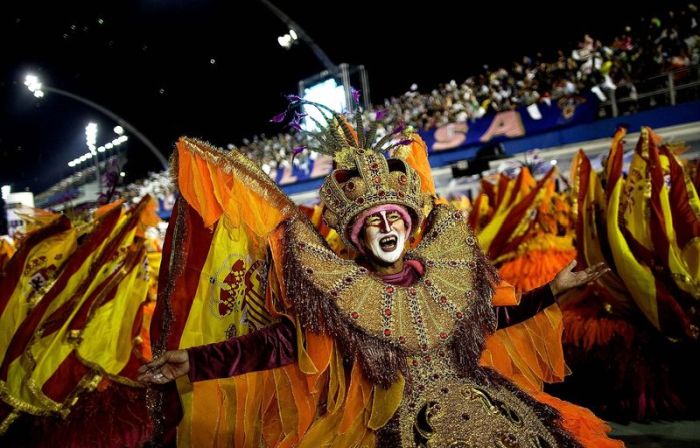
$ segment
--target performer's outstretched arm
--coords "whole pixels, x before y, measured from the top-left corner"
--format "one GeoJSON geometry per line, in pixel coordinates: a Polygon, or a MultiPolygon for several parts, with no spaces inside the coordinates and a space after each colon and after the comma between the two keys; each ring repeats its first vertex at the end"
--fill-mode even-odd
{"type": "Polygon", "coordinates": [[[578,272],[571,272],[576,265],[575,259],[561,271],[556,276],[551,282],[523,294],[518,305],[494,307],[498,321],[498,330],[503,328],[520,323],[532,317],[554,303],[557,297],[569,289],[587,284],[611,270],[603,262],[578,272]]]}
{"type": "Polygon", "coordinates": [[[138,380],[145,383],[164,384],[186,374],[192,382],[234,376],[252,372],[280,367],[293,363],[296,359],[296,345],[295,328],[292,323],[285,319],[281,322],[242,336],[216,343],[193,347],[186,350],[167,351],[164,355],[141,367],[138,380]]]}
{"type": "Polygon", "coordinates": [[[188,374],[190,381],[199,381],[218,378],[225,378],[256,371],[265,370],[284,366],[293,363],[296,359],[296,340],[295,327],[287,319],[283,319],[280,323],[244,335],[217,343],[194,347],[187,349],[190,369],[188,374]]]}
{"type": "Polygon", "coordinates": [[[539,288],[523,293],[518,305],[506,306],[495,306],[494,309],[497,319],[497,328],[500,329],[520,323],[534,316],[555,302],[555,297],[549,282],[539,288]]]}

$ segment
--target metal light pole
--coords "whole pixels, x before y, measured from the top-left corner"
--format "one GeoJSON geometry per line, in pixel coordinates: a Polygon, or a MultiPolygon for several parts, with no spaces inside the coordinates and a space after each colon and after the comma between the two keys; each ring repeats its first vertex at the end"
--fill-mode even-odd
{"type": "Polygon", "coordinates": [[[158,159],[164,169],[168,169],[168,164],[166,158],[148,138],[132,125],[121,117],[104,107],[88,99],[70,92],[54,87],[43,85],[35,75],[27,75],[24,83],[30,91],[38,98],[42,98],[45,92],[51,92],[73,99],[89,106],[99,111],[118,123],[139,139],[158,159]]]}

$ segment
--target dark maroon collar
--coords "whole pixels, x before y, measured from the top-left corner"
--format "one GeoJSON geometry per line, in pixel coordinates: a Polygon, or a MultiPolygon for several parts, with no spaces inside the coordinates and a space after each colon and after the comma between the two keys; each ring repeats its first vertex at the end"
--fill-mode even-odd
{"type": "Polygon", "coordinates": [[[410,259],[405,261],[402,271],[394,274],[390,274],[379,277],[385,282],[397,286],[407,287],[413,284],[424,274],[425,270],[424,266],[419,261],[410,259]]]}

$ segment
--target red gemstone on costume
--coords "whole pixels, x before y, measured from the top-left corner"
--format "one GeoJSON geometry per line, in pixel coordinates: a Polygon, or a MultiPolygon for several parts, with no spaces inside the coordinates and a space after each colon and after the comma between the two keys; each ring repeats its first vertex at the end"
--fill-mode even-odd
{"type": "Polygon", "coordinates": [[[399,338],[399,342],[403,344],[404,342],[405,344],[405,338],[404,336],[400,336],[399,338]]]}
{"type": "Polygon", "coordinates": [[[383,197],[386,195],[386,192],[382,190],[378,192],[378,196],[383,197]]]}
{"type": "Polygon", "coordinates": [[[343,280],[347,283],[352,283],[353,279],[351,277],[347,277],[343,280]]]}
{"type": "Polygon", "coordinates": [[[385,329],[383,333],[385,334],[383,335],[387,337],[391,335],[391,330],[389,329],[385,329]]]}
{"type": "Polygon", "coordinates": [[[373,182],[376,184],[380,184],[381,182],[381,178],[379,176],[375,176],[373,179],[373,182]]]}
{"type": "Polygon", "coordinates": [[[361,205],[364,203],[364,198],[362,197],[358,197],[355,201],[356,204],[361,205]]]}
{"type": "Polygon", "coordinates": [[[463,314],[462,312],[458,312],[457,311],[456,316],[458,319],[462,319],[463,318],[463,314]]]}
{"type": "Polygon", "coordinates": [[[384,311],[385,316],[391,316],[392,312],[393,311],[389,308],[386,308],[384,311]]]}
{"type": "Polygon", "coordinates": [[[361,266],[358,270],[358,272],[362,274],[365,274],[369,271],[366,268],[362,267],[361,266]]]}
{"type": "Polygon", "coordinates": [[[345,186],[346,190],[350,191],[354,191],[356,187],[355,183],[353,181],[349,181],[345,186]]]}
{"type": "Polygon", "coordinates": [[[405,199],[405,193],[401,191],[400,190],[397,194],[399,198],[403,199],[404,197],[405,199]]]}
{"type": "Polygon", "coordinates": [[[398,178],[400,184],[406,184],[408,180],[406,175],[404,174],[403,174],[399,176],[399,180],[398,178]]]}
{"type": "Polygon", "coordinates": [[[353,312],[352,311],[351,316],[354,319],[358,319],[359,315],[359,313],[357,312],[353,312]]]}
{"type": "Polygon", "coordinates": [[[432,286],[432,281],[430,279],[426,279],[424,283],[426,284],[424,285],[431,286],[432,286]]]}
{"type": "Polygon", "coordinates": [[[430,362],[432,359],[431,355],[426,355],[425,358],[426,361],[430,362]]]}
{"type": "Polygon", "coordinates": [[[313,274],[314,270],[313,272],[313,269],[307,268],[306,271],[307,274],[313,274]]]}
{"type": "Polygon", "coordinates": [[[447,333],[443,332],[441,332],[439,336],[440,336],[441,339],[446,339],[447,337],[447,333]]]}
{"type": "Polygon", "coordinates": [[[392,294],[394,292],[394,288],[391,286],[387,286],[385,289],[386,292],[390,294],[392,294]]]}
{"type": "Polygon", "coordinates": [[[331,296],[336,297],[338,296],[338,292],[334,290],[333,290],[330,292],[331,296]]]}
{"type": "Polygon", "coordinates": [[[412,362],[413,367],[414,366],[417,366],[418,364],[418,362],[415,358],[412,362]]]}
{"type": "Polygon", "coordinates": [[[371,169],[376,170],[379,168],[379,164],[377,162],[373,162],[370,166],[371,169]]]}
{"type": "Polygon", "coordinates": [[[440,299],[439,299],[442,304],[446,304],[447,302],[447,297],[445,296],[441,296],[440,299]]]}
{"type": "Polygon", "coordinates": [[[409,294],[412,295],[416,295],[416,289],[412,287],[411,286],[408,290],[409,294]]]}

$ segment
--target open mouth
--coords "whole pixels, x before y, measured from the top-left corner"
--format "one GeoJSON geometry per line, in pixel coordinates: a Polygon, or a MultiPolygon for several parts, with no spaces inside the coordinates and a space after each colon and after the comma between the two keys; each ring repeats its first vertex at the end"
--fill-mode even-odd
{"type": "Polygon", "coordinates": [[[398,239],[396,236],[392,235],[391,236],[387,236],[380,239],[379,244],[381,249],[385,252],[390,252],[394,251],[397,247],[398,239]]]}

